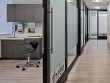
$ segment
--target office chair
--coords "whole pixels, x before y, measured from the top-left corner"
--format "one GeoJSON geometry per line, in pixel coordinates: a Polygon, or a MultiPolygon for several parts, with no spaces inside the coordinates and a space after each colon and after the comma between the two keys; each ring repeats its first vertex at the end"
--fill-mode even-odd
{"type": "MultiPolygon", "coordinates": [[[[34,66],[39,67],[40,61],[38,61],[39,60],[42,58],[42,55],[37,55],[37,51],[36,51],[39,44],[36,40],[33,40],[28,43],[25,43],[25,48],[24,52],[26,53],[23,53],[27,55],[27,62],[23,65],[22,70],[23,71],[25,71],[25,67],[30,67],[34,65],[34,66]],[[37,60],[37,63],[35,62],[31,62],[30,60],[31,56],[36,56],[37,60]]],[[[17,65],[16,68],[19,68],[21,66],[17,65]]]]}

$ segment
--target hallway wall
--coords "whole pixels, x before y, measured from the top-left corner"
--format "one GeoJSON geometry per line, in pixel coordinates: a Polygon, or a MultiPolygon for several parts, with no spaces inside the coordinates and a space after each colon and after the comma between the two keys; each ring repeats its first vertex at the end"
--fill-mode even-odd
{"type": "Polygon", "coordinates": [[[108,16],[107,19],[108,17],[107,22],[107,42],[110,48],[110,1],[107,9],[108,16]]]}

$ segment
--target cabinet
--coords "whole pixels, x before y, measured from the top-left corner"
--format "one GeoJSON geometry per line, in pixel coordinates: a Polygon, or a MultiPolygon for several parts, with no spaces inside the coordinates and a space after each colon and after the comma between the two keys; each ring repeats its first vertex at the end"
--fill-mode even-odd
{"type": "MultiPolygon", "coordinates": [[[[3,59],[27,59],[27,55],[24,54],[24,52],[25,48],[26,48],[24,43],[28,43],[33,40],[35,39],[33,38],[29,39],[31,38],[23,40],[2,40],[1,43],[1,54],[3,59]]],[[[40,56],[38,55],[42,55],[42,38],[38,38],[36,39],[39,43],[39,45],[36,51],[37,52],[36,56],[31,56],[31,59],[36,59],[37,55],[40,56]]]]}
{"type": "Polygon", "coordinates": [[[42,5],[38,4],[7,4],[7,21],[10,22],[31,22],[42,21],[43,17],[43,9],[42,5]]]}
{"type": "Polygon", "coordinates": [[[20,22],[24,21],[25,11],[24,13],[25,9],[24,5],[20,4],[18,5],[16,5],[15,10],[16,15],[15,16],[15,21],[20,22]]]}
{"type": "Polygon", "coordinates": [[[15,21],[15,16],[16,18],[15,13],[16,8],[15,10],[16,5],[12,4],[13,5],[7,5],[7,21],[15,21]],[[11,11],[10,12],[10,10],[11,10],[11,11]]]}
{"type": "Polygon", "coordinates": [[[33,5],[34,11],[33,15],[34,14],[33,18],[34,16],[34,21],[44,22],[43,21],[43,10],[42,5],[33,5]]]}
{"type": "Polygon", "coordinates": [[[24,55],[24,41],[22,40],[15,40],[10,42],[13,42],[13,50],[12,48],[13,52],[13,57],[11,58],[15,58],[16,60],[16,58],[23,59],[21,58],[25,59],[27,57],[25,56],[24,55]]]}
{"type": "Polygon", "coordinates": [[[25,5],[25,17],[24,15],[25,19],[24,17],[25,20],[23,21],[29,21],[30,22],[34,21],[33,12],[34,10],[33,5],[25,5]]]}
{"type": "Polygon", "coordinates": [[[13,48],[13,43],[9,40],[5,41],[3,39],[1,42],[1,52],[2,58],[9,58],[13,57],[12,46],[13,48]]]}

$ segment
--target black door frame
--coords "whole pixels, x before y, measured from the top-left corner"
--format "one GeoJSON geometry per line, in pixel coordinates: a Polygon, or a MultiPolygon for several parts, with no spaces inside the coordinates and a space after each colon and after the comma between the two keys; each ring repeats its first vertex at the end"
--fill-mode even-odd
{"type": "Polygon", "coordinates": [[[89,10],[87,6],[87,41],[89,41],[89,10]]]}
{"type": "Polygon", "coordinates": [[[81,53],[81,0],[78,0],[78,40],[77,51],[77,55],[80,55],[81,53]]]}
{"type": "Polygon", "coordinates": [[[50,22],[50,18],[49,14],[48,14],[50,10],[49,11],[50,5],[50,1],[48,0],[43,0],[44,14],[44,27],[43,25],[44,29],[43,28],[44,32],[43,30],[44,34],[44,47],[43,51],[44,49],[43,60],[43,83],[50,83],[50,78],[49,80],[50,76],[50,60],[49,49],[48,49],[50,41],[49,43],[49,34],[48,36],[49,28],[50,23],[49,25],[50,22]]]}
{"type": "Polygon", "coordinates": [[[85,34],[86,32],[85,39],[85,45],[87,43],[88,39],[88,9],[86,5],[85,9],[86,7],[85,12],[86,18],[85,16],[86,22],[85,23],[86,27],[85,34]]]}

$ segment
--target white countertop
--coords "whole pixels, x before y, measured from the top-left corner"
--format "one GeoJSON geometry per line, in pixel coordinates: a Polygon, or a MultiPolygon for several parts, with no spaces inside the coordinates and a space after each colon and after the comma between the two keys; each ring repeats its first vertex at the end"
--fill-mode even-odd
{"type": "Polygon", "coordinates": [[[0,36],[0,40],[23,40],[27,38],[43,38],[40,36],[35,36],[37,37],[33,36],[21,37],[10,37],[2,36],[1,38],[0,36]]]}

